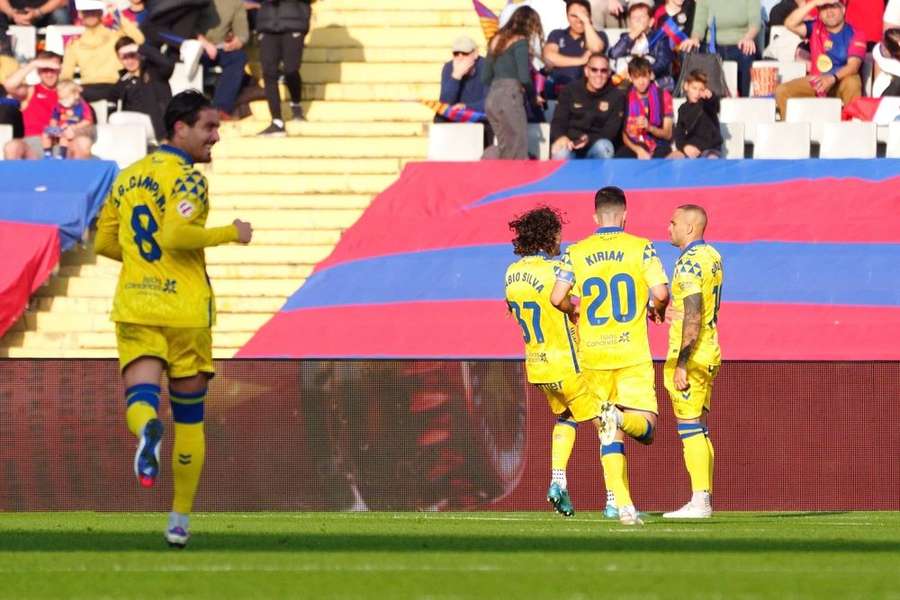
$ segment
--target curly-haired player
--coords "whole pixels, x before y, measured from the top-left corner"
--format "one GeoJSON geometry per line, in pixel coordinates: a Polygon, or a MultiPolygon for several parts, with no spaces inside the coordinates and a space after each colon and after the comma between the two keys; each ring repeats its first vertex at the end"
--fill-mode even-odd
{"type": "Polygon", "coordinates": [[[600,431],[603,426],[599,417],[602,411],[599,397],[592,392],[582,377],[576,348],[574,323],[551,304],[550,295],[560,269],[559,260],[562,223],[559,213],[550,207],[540,207],[521,215],[508,224],[515,233],[513,241],[514,251],[521,258],[507,268],[505,280],[505,296],[509,310],[521,327],[526,348],[525,366],[528,380],[544,392],[547,397],[551,411],[558,416],[552,437],[552,477],[547,499],[559,513],[572,517],[574,509],[567,490],[566,467],[573,448],[578,423],[591,420],[600,431]]]}

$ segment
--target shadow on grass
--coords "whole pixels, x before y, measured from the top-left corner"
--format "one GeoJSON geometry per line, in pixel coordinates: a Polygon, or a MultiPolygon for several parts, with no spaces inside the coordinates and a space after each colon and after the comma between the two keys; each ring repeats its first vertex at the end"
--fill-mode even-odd
{"type": "Polygon", "coordinates": [[[780,513],[768,513],[757,516],[759,517],[769,519],[782,519],[799,518],[823,516],[844,515],[849,513],[849,511],[812,511],[808,512],[780,513]]]}
{"type": "MultiPolygon", "coordinates": [[[[511,553],[526,552],[571,553],[609,552],[622,553],[720,553],[725,552],[753,554],[778,552],[819,553],[847,552],[858,553],[900,553],[900,540],[811,540],[807,539],[677,538],[655,535],[649,530],[614,535],[575,538],[519,535],[506,536],[426,534],[402,535],[377,535],[334,533],[200,533],[189,545],[196,551],[253,552],[379,552],[401,553],[436,552],[494,552],[511,553]]],[[[65,532],[17,529],[3,531],[0,537],[0,552],[93,551],[149,551],[166,549],[161,534],[145,532],[65,532]]]]}

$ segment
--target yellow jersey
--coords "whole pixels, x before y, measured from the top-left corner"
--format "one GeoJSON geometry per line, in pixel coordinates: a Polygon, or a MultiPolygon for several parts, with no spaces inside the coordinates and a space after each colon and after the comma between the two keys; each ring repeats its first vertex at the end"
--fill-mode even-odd
{"type": "Polygon", "coordinates": [[[584,368],[602,370],[620,369],[652,360],[647,331],[647,306],[649,299],[649,289],[669,282],[651,240],[629,234],[616,226],[597,229],[594,235],[570,246],[564,254],[558,280],[573,284],[573,293],[581,297],[578,325],[579,355],[584,368]]]}
{"type": "Polygon", "coordinates": [[[157,326],[188,328],[211,327],[215,321],[215,305],[213,293],[206,273],[204,248],[239,240],[235,225],[205,229],[209,209],[206,178],[195,169],[189,155],[176,148],[164,145],[160,150],[137,162],[121,172],[114,183],[100,215],[95,247],[97,253],[123,262],[111,314],[112,321],[157,326]]]}
{"type": "Polygon", "coordinates": [[[532,383],[551,383],[561,381],[580,371],[574,338],[575,330],[566,315],[552,305],[550,298],[561,263],[545,254],[524,257],[509,266],[505,278],[505,297],[510,311],[521,327],[526,348],[525,366],[528,381],[532,383]]]}
{"type": "MultiPolygon", "coordinates": [[[[678,311],[683,311],[685,297],[700,293],[702,297],[703,312],[699,334],[691,359],[696,362],[709,365],[719,365],[721,361],[721,351],[718,340],[717,329],[717,316],[721,301],[724,273],[721,255],[712,247],[700,239],[687,246],[675,264],[672,282],[672,306],[678,311]]],[[[683,318],[672,321],[669,333],[669,357],[677,356],[681,349],[683,318]]]]}

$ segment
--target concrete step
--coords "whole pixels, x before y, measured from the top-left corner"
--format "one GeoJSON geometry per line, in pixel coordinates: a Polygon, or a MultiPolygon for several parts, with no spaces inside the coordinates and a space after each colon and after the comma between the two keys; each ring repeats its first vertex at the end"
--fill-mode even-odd
{"type": "MultiPolygon", "coordinates": [[[[107,300],[111,305],[117,282],[117,278],[92,278],[55,276],[34,294],[39,298],[66,296],[73,298],[95,298],[107,300]]],[[[288,279],[254,279],[251,286],[246,278],[219,278],[211,280],[216,297],[223,296],[279,297],[284,298],[296,291],[301,282],[288,279]]]]}
{"type": "MultiPolygon", "coordinates": [[[[354,83],[374,85],[406,83],[416,83],[429,84],[440,83],[441,65],[434,63],[412,63],[408,62],[386,63],[346,62],[342,63],[304,63],[301,68],[301,76],[305,84],[341,83],[348,84],[354,83]]],[[[449,49],[452,40],[446,45],[449,49]]]]}
{"type": "MultiPolygon", "coordinates": [[[[289,136],[306,137],[409,137],[426,136],[428,132],[426,124],[407,122],[345,122],[287,121],[286,126],[289,136]]],[[[239,135],[246,136],[255,135],[268,125],[268,119],[248,118],[238,121],[224,122],[219,130],[223,139],[239,135]]],[[[212,162],[212,171],[216,170],[217,164],[212,162]]]]}
{"type": "MultiPolygon", "coordinates": [[[[298,209],[252,209],[254,210],[234,211],[216,210],[216,219],[231,221],[238,216],[252,224],[254,228],[265,229],[299,230],[318,229],[345,229],[354,223],[363,212],[358,209],[322,209],[318,210],[298,209]]],[[[271,175],[267,178],[276,179],[276,183],[288,183],[292,176],[284,175],[271,175]]],[[[301,233],[297,231],[296,245],[307,245],[301,233]]],[[[256,175],[241,176],[249,179],[267,177],[256,175]]],[[[240,176],[221,175],[216,177],[229,177],[237,178],[240,176]]],[[[251,242],[250,247],[258,245],[251,242]]]]}
{"type": "Polygon", "coordinates": [[[291,176],[287,175],[240,175],[216,174],[213,188],[214,199],[222,194],[280,194],[284,193],[295,194],[313,193],[318,192],[340,194],[369,194],[374,195],[382,191],[396,180],[396,175],[357,175],[353,177],[332,174],[302,175],[291,176]],[[290,187],[279,187],[280,183],[290,187]]]}
{"type": "Polygon", "coordinates": [[[333,249],[332,245],[288,247],[284,246],[255,246],[251,244],[247,246],[230,245],[211,248],[206,249],[207,261],[211,264],[230,264],[237,265],[276,264],[315,265],[329,255],[333,249]]]}
{"type": "Polygon", "coordinates": [[[313,30],[329,27],[390,27],[411,26],[470,27],[478,25],[478,18],[471,5],[465,10],[433,10],[429,2],[425,11],[426,5],[408,6],[409,10],[386,11],[382,10],[357,10],[353,11],[328,9],[315,9],[313,13],[312,26],[313,30]]]}
{"type": "MultiPolygon", "coordinates": [[[[107,316],[111,308],[112,299],[101,298],[55,297],[42,297],[33,299],[32,311],[55,312],[73,314],[89,314],[107,316]]],[[[278,297],[260,297],[225,296],[216,298],[216,303],[219,314],[236,312],[265,313],[273,314],[283,306],[285,299],[278,297]]],[[[301,276],[296,279],[298,289],[304,280],[301,276]]]]}
{"type": "MultiPolygon", "coordinates": [[[[450,46],[445,47],[394,48],[352,47],[340,48],[310,47],[304,48],[303,63],[334,63],[355,62],[378,63],[410,62],[431,63],[440,65],[452,58],[450,46]]],[[[483,37],[477,37],[472,39],[482,47],[482,54],[484,54],[484,44],[483,37]]]]}
{"type": "Polygon", "coordinates": [[[215,210],[225,209],[286,208],[290,209],[353,208],[364,209],[368,207],[373,197],[368,194],[269,194],[265,195],[243,194],[235,195],[223,193],[219,193],[211,200],[215,210]]]}
{"type": "MultiPolygon", "coordinates": [[[[379,11],[390,11],[405,12],[418,9],[422,6],[427,6],[430,11],[456,11],[468,9],[472,11],[472,3],[468,0],[429,0],[426,5],[419,3],[412,3],[408,0],[379,0],[375,4],[379,11]]],[[[366,3],[359,0],[329,0],[317,4],[313,7],[314,13],[320,10],[351,13],[356,11],[367,12],[372,10],[374,3],[366,3]]],[[[492,10],[495,14],[499,14],[506,4],[506,0],[482,0],[483,4],[492,10]]]]}
{"type": "Polygon", "coordinates": [[[427,154],[427,138],[395,137],[344,137],[322,138],[289,137],[277,138],[255,138],[225,139],[215,146],[215,159],[230,158],[252,159],[261,158],[344,158],[348,159],[365,158],[424,158],[427,154]]]}
{"type": "MultiPolygon", "coordinates": [[[[258,278],[267,279],[288,278],[293,280],[304,279],[311,273],[313,266],[306,264],[209,264],[206,271],[211,278],[246,278],[251,286],[253,280],[258,278]]],[[[59,276],[70,277],[97,278],[117,278],[119,274],[119,268],[105,265],[93,265],[89,264],[80,266],[64,266],[60,268],[59,276]]]]}
{"type": "MultiPolygon", "coordinates": [[[[377,122],[381,121],[425,123],[433,120],[434,112],[414,98],[407,102],[376,101],[362,102],[353,101],[303,102],[305,114],[311,122],[356,122],[360,121],[377,122]]],[[[266,101],[253,101],[250,106],[254,119],[268,122],[271,118],[266,101]]],[[[283,102],[282,109],[284,115],[290,115],[289,102],[283,102]]]]}
{"type": "Polygon", "coordinates": [[[474,23],[463,27],[421,27],[413,26],[391,27],[329,27],[312,30],[306,39],[306,46],[328,48],[350,48],[361,47],[366,48],[427,47],[449,49],[456,38],[462,35],[466,35],[479,42],[483,40],[483,33],[480,26],[474,23]]]}
{"type": "MultiPolygon", "coordinates": [[[[327,101],[341,100],[348,101],[400,101],[422,99],[432,99],[437,100],[440,96],[440,82],[441,64],[431,66],[431,73],[430,82],[414,82],[368,83],[357,82],[341,83],[337,82],[321,83],[311,83],[302,87],[302,98],[308,101],[312,100],[327,101]]],[[[289,97],[286,93],[283,97],[286,101],[289,97]]]]}
{"type": "Polygon", "coordinates": [[[215,163],[213,172],[217,174],[344,174],[348,175],[365,174],[385,174],[396,175],[402,167],[401,160],[393,158],[357,159],[352,160],[325,158],[315,158],[300,160],[293,158],[275,158],[262,161],[253,161],[242,158],[218,158],[215,163]]]}

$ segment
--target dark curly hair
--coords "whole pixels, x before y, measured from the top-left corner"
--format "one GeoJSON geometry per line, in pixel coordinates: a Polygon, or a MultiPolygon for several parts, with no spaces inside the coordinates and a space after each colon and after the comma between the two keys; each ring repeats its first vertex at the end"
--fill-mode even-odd
{"type": "Polygon", "coordinates": [[[556,238],[561,231],[564,221],[560,212],[554,208],[543,206],[520,215],[508,224],[510,229],[515,232],[516,236],[512,241],[515,255],[524,256],[536,254],[541,251],[549,253],[555,252],[557,247],[556,238]]]}

